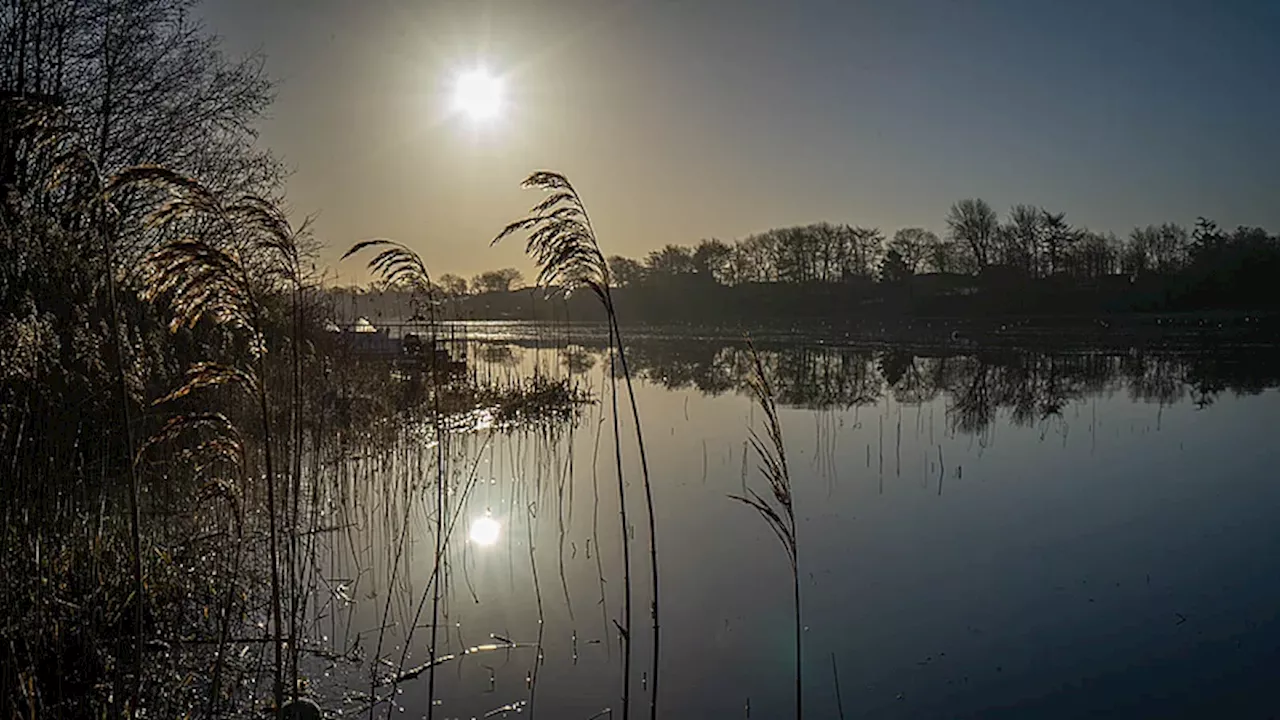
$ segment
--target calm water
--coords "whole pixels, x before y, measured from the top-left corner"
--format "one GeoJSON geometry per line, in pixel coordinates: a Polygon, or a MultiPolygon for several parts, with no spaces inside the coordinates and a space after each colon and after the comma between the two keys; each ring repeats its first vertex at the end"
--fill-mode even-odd
{"type": "MultiPolygon", "coordinates": [[[[1267,717],[1277,704],[1268,686],[1280,668],[1280,445],[1272,440],[1280,421],[1280,363],[1275,349],[1259,348],[1037,353],[1026,349],[845,347],[813,341],[774,339],[760,346],[777,391],[796,496],[804,624],[806,708],[810,717],[837,717],[835,671],[847,717],[1267,717]]],[[[598,337],[558,329],[504,328],[472,343],[474,371],[494,379],[568,373],[599,399],[576,422],[507,432],[488,429],[452,438],[445,452],[454,488],[447,503],[460,519],[450,536],[439,642],[441,654],[493,642],[491,635],[534,646],[472,654],[438,666],[436,717],[479,718],[506,706],[552,718],[589,718],[609,707],[620,718],[621,655],[614,621],[624,622],[616,475],[608,400],[609,364],[598,337]],[[495,543],[470,537],[474,520],[487,516],[501,525],[495,543]]],[[[788,717],[793,703],[792,607],[786,555],[762,520],[726,495],[765,485],[743,443],[760,414],[742,391],[747,358],[740,344],[716,339],[653,335],[636,338],[631,353],[657,507],[663,635],[660,715],[667,718],[788,717]]],[[[356,648],[364,663],[341,661],[317,669],[319,693],[353,713],[366,705],[342,695],[369,691],[370,665],[386,617],[379,675],[393,672],[413,626],[405,667],[426,662],[432,603],[423,596],[434,553],[434,448],[410,442],[393,452],[356,459],[342,472],[348,497],[333,507],[350,528],[327,538],[324,575],[334,594],[317,610],[317,624],[339,652],[356,648]]],[[[633,712],[647,718],[649,650],[648,569],[643,502],[631,423],[622,432],[632,525],[635,594],[633,712]]],[[[401,683],[395,701],[412,718],[426,714],[426,673],[401,683]]]]}

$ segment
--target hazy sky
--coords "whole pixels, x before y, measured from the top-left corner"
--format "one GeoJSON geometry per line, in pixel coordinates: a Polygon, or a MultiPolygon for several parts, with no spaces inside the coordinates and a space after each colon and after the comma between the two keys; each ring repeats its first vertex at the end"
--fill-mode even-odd
{"type": "MultiPolygon", "coordinates": [[[[207,20],[235,54],[260,48],[280,83],[278,99],[262,137],[294,170],[287,189],[295,212],[319,214],[317,229],[332,262],[353,239],[393,236],[420,251],[435,275],[514,265],[531,274],[517,244],[490,250],[487,240],[539,198],[517,186],[531,169],[566,172],[584,194],[607,253],[639,255],[668,242],[692,243],[705,236],[732,239],[773,226],[825,220],[894,229],[915,224],[941,231],[948,204],[961,197],[982,196],[1000,210],[1024,201],[1066,212],[1073,223],[1123,234],[1136,224],[1210,216],[1226,227],[1254,223],[1280,229],[1280,2],[1149,0],[892,0],[870,1],[622,0],[207,0],[207,20]],[[454,74],[479,64],[506,78],[508,96],[501,120],[485,127],[448,112],[454,74]]],[[[363,275],[350,263],[341,268],[343,282],[363,275]]]]}

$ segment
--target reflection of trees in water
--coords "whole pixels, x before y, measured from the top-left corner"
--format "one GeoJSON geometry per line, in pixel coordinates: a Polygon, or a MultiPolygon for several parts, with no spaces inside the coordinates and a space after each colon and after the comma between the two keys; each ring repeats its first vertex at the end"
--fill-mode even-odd
{"type": "Polygon", "coordinates": [[[524,350],[511,344],[479,344],[475,351],[478,359],[487,364],[505,366],[515,366],[523,359],[524,350]]]}
{"type": "Polygon", "coordinates": [[[1186,392],[1185,376],[1185,368],[1156,356],[1133,353],[1122,358],[1120,371],[1126,381],[1130,397],[1135,400],[1169,405],[1177,402],[1183,398],[1186,392]]]}
{"type": "Polygon", "coordinates": [[[1113,359],[1091,353],[1065,354],[1049,354],[1006,351],[995,355],[978,354],[970,357],[950,359],[956,372],[956,382],[939,388],[950,394],[953,428],[968,433],[977,433],[990,426],[1001,410],[1007,410],[1010,422],[1020,426],[1030,426],[1060,415],[1070,403],[1107,391],[1117,363],[1113,359]],[[1113,367],[1108,371],[1108,359],[1113,367]]]}
{"type": "Polygon", "coordinates": [[[744,358],[736,358],[733,348],[712,342],[657,343],[642,341],[628,345],[627,352],[637,376],[670,389],[682,389],[695,388],[704,393],[717,395],[730,390],[744,387],[748,371],[744,358]]]}
{"type": "MultiPolygon", "coordinates": [[[[1003,412],[1014,425],[1030,426],[1061,415],[1070,404],[1095,396],[1126,392],[1133,401],[1172,405],[1190,395],[1199,403],[1208,404],[1221,393],[1252,394],[1280,384],[1280,351],[1269,349],[1234,354],[1224,350],[1198,355],[1135,351],[1121,354],[1090,351],[1049,353],[1009,349],[978,349],[966,356],[943,350],[879,349],[796,345],[759,348],[764,367],[774,381],[779,403],[815,409],[846,408],[878,403],[887,395],[902,404],[922,404],[946,395],[950,424],[958,431],[977,435],[992,425],[1003,412]]],[[[637,372],[649,381],[673,389],[694,388],[711,395],[745,390],[750,365],[743,345],[707,341],[652,339],[634,343],[637,372]]]]}
{"type": "Polygon", "coordinates": [[[948,389],[952,395],[952,402],[949,411],[954,429],[967,433],[978,433],[991,424],[995,418],[996,403],[992,388],[993,382],[992,376],[994,367],[975,357],[954,358],[956,365],[967,365],[969,371],[961,374],[967,379],[948,389]]]}
{"type": "Polygon", "coordinates": [[[584,348],[576,345],[572,345],[565,348],[562,352],[561,359],[567,371],[571,374],[581,374],[590,371],[595,365],[595,359],[594,355],[584,348]]]}
{"type": "Polygon", "coordinates": [[[895,401],[902,404],[915,405],[926,403],[935,399],[939,392],[938,385],[933,379],[938,370],[941,359],[915,356],[909,353],[895,352],[882,356],[880,371],[895,401]]]}
{"type": "MultiPolygon", "coordinates": [[[[812,409],[843,409],[880,403],[886,396],[903,405],[918,405],[944,398],[951,428],[964,433],[980,434],[1003,415],[1014,425],[1031,426],[1062,415],[1074,403],[1100,395],[1122,394],[1136,402],[1170,405],[1189,398],[1204,407],[1223,394],[1249,395],[1280,385],[1280,348],[1215,348],[1198,353],[1133,350],[1126,352],[1106,351],[1045,352],[1008,348],[971,348],[964,354],[957,348],[891,348],[757,343],[762,362],[774,383],[779,404],[812,409]]],[[[709,395],[745,391],[751,365],[744,343],[713,339],[648,337],[631,341],[628,350],[634,376],[672,390],[694,389],[709,395]]],[[[549,342],[570,374],[582,373],[607,360],[603,347],[589,339],[570,345],[545,338],[517,343],[479,344],[474,351],[479,362],[499,366],[520,364],[525,351],[521,346],[540,347],[549,342]]]]}
{"type": "Polygon", "coordinates": [[[835,407],[851,407],[875,402],[881,395],[883,382],[877,369],[867,361],[869,357],[835,352],[819,347],[805,347],[783,352],[772,352],[762,357],[773,381],[777,400],[783,404],[816,409],[835,407]]]}

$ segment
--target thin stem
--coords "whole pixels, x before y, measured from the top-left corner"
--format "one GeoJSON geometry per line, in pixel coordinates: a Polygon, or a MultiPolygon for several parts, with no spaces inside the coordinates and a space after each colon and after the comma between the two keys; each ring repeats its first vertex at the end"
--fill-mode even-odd
{"type": "MultiPolygon", "coordinates": [[[[611,397],[616,465],[620,506],[620,520],[621,524],[624,580],[624,624],[621,628],[621,641],[623,645],[623,666],[622,719],[626,720],[629,716],[632,648],[630,637],[632,625],[632,598],[629,526],[626,505],[618,410],[616,371],[617,353],[611,352],[611,397]]],[[[611,323],[610,328],[610,351],[621,346],[617,340],[616,327],[611,323]]]]}
{"type": "Polygon", "coordinates": [[[802,660],[802,633],[800,591],[800,583],[797,564],[793,561],[792,567],[793,573],[795,650],[796,656],[795,691],[796,718],[799,720],[803,719],[802,660]]]}
{"type": "MultiPolygon", "coordinates": [[[[269,540],[269,551],[271,570],[271,608],[274,627],[273,639],[274,653],[274,676],[273,691],[277,712],[283,706],[283,660],[282,615],[278,547],[278,530],[272,436],[271,432],[265,356],[265,348],[257,347],[258,396],[263,436],[263,448],[268,500],[269,540]]],[[[249,280],[241,264],[241,278],[252,313],[254,340],[255,345],[264,342],[260,335],[262,324],[260,307],[252,292],[249,280]]]]}
{"type": "Polygon", "coordinates": [[[612,308],[611,294],[606,290],[609,313],[614,334],[618,339],[618,357],[621,364],[632,413],[640,459],[648,522],[652,593],[651,599],[652,639],[653,646],[651,672],[653,685],[650,697],[650,719],[656,720],[659,683],[660,636],[659,593],[659,570],[656,543],[656,526],[653,497],[640,418],[618,323],[612,308]]]}
{"type": "Polygon", "coordinates": [[[230,623],[234,608],[243,547],[243,523],[237,510],[233,507],[233,519],[236,524],[236,547],[233,558],[231,574],[222,611],[221,627],[207,703],[207,715],[214,718],[217,714],[222,675],[225,666],[227,646],[230,636],[230,623]]]}
{"type": "MultiPolygon", "coordinates": [[[[435,309],[431,303],[431,346],[433,386],[433,421],[436,440],[436,459],[437,469],[436,496],[437,518],[435,538],[435,561],[438,568],[441,563],[444,550],[445,500],[445,464],[443,424],[441,420],[440,383],[438,344],[435,309]]],[[[431,665],[428,671],[428,697],[427,720],[433,720],[435,701],[435,673],[441,584],[437,576],[433,584],[432,619],[429,657],[431,665]]]]}
{"type": "Polygon", "coordinates": [[[837,703],[838,715],[841,720],[845,717],[840,687],[838,670],[835,653],[833,651],[830,656],[831,660],[834,685],[837,703]]]}
{"type": "Polygon", "coordinates": [[[130,400],[120,337],[120,326],[111,232],[103,209],[102,214],[102,231],[107,275],[108,311],[110,318],[111,341],[109,345],[115,369],[126,444],[129,479],[129,504],[130,518],[131,560],[134,588],[134,646],[133,650],[130,716],[135,713],[139,702],[142,670],[142,604],[144,599],[141,558],[140,519],[140,489],[134,456],[135,451],[130,400]]]}
{"type": "Polygon", "coordinates": [[[300,574],[298,567],[298,525],[300,510],[302,459],[302,427],[301,368],[299,344],[301,340],[301,279],[295,258],[291,258],[293,291],[293,321],[291,349],[292,371],[292,499],[290,550],[290,569],[292,589],[290,596],[290,656],[291,698],[295,703],[298,699],[299,617],[300,574]]]}

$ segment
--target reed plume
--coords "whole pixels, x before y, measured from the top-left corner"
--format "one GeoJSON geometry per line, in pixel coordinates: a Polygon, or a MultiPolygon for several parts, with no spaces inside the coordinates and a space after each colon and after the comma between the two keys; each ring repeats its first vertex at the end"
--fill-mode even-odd
{"type": "Polygon", "coordinates": [[[420,298],[430,298],[432,288],[429,273],[425,264],[417,253],[400,243],[386,239],[371,239],[356,243],[340,259],[345,260],[367,249],[380,248],[378,253],[366,264],[369,271],[377,275],[387,286],[408,286],[412,292],[420,298]]]}
{"type": "MultiPolygon", "coordinates": [[[[425,264],[418,254],[402,244],[387,239],[373,239],[356,243],[342,256],[344,260],[366,249],[379,248],[379,252],[368,262],[367,267],[389,287],[406,286],[410,289],[414,316],[419,316],[419,305],[425,301],[430,308],[430,328],[432,332],[433,427],[436,441],[436,497],[437,519],[435,530],[434,570],[432,576],[432,617],[429,653],[427,715],[428,720],[434,717],[435,696],[435,674],[440,608],[440,582],[437,575],[446,547],[445,508],[445,491],[446,479],[440,381],[435,350],[435,314],[430,276],[425,264]]],[[[374,668],[380,657],[383,635],[380,630],[374,668]]],[[[384,618],[389,609],[389,594],[384,609],[384,618]]],[[[392,686],[399,682],[398,675],[392,686]]],[[[408,642],[406,638],[405,645],[407,653],[408,642]]],[[[374,714],[370,706],[370,718],[374,714]]]]}
{"type": "Polygon", "coordinates": [[[261,424],[263,461],[267,490],[274,660],[273,693],[276,709],[284,706],[284,648],[279,551],[279,508],[276,498],[276,451],[270,420],[271,402],[267,385],[264,295],[275,281],[298,265],[297,233],[291,231],[281,212],[265,199],[250,195],[230,203],[196,180],[161,167],[145,166],[127,169],[110,180],[105,191],[109,197],[135,189],[160,189],[168,198],[147,216],[147,229],[169,238],[148,255],[145,262],[146,282],[142,297],[152,302],[165,301],[173,314],[169,330],[195,326],[203,319],[241,331],[247,336],[251,367],[247,369],[204,362],[193,367],[185,383],[166,399],[181,396],[201,387],[235,382],[249,389],[256,397],[261,424]]]}
{"type": "MultiPolygon", "coordinates": [[[[521,187],[550,193],[545,199],[532,207],[526,217],[508,224],[493,240],[495,244],[516,233],[527,232],[526,252],[540,268],[536,283],[545,288],[559,287],[568,292],[584,286],[598,298],[607,313],[610,335],[611,359],[616,355],[627,390],[634,423],[646,502],[651,568],[652,666],[653,687],[650,699],[650,719],[656,719],[659,682],[660,649],[659,575],[653,498],[640,418],[611,290],[611,274],[584,203],[578,191],[563,174],[539,170],[526,178],[521,187]]],[[[620,444],[616,390],[611,392],[622,531],[626,621],[621,633],[624,644],[624,667],[622,717],[629,717],[632,611],[630,545],[620,444]]]]}

